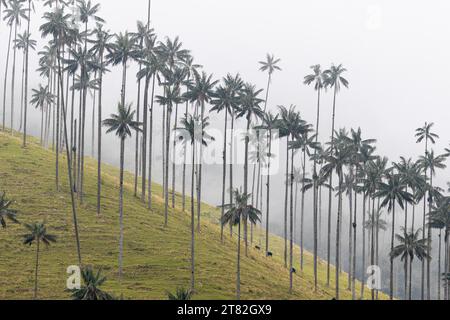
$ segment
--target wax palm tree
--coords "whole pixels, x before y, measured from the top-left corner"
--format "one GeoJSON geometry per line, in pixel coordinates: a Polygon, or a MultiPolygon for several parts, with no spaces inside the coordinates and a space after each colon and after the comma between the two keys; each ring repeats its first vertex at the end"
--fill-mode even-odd
{"type": "MultiPolygon", "coordinates": [[[[148,25],[138,20],[137,25],[137,31],[132,34],[139,49],[143,55],[154,54],[153,50],[155,46],[153,31],[149,27],[148,25]],[[145,53],[144,50],[144,43],[145,45],[145,53]]],[[[144,110],[143,125],[142,150],[142,184],[143,190],[146,188],[146,150],[147,142],[146,144],[147,134],[147,105],[144,101],[143,112],[144,110]]],[[[139,150],[142,148],[139,144],[139,134],[136,134],[135,157],[135,176],[134,193],[137,197],[137,191],[139,171],[139,150]]],[[[137,105],[137,121],[140,121],[141,91],[142,80],[144,77],[140,77],[139,74],[142,70],[142,59],[138,60],[139,65],[138,80],[137,105]]],[[[147,87],[145,92],[148,100],[148,89],[151,77],[153,74],[149,77],[145,76],[147,87]]],[[[145,202],[145,190],[143,191],[141,200],[145,202]]]]}
{"type": "MultiPolygon", "coordinates": [[[[407,275],[408,261],[411,265],[413,262],[415,256],[421,261],[429,258],[427,251],[427,239],[420,239],[421,229],[419,229],[414,232],[409,232],[402,227],[402,234],[396,234],[396,239],[400,244],[395,247],[390,253],[391,259],[401,257],[401,261],[405,261],[405,272],[407,275]]],[[[409,286],[412,286],[411,276],[409,279],[409,286]]],[[[408,288],[408,282],[404,285],[408,288]]]]}
{"type": "MultiPolygon", "coordinates": [[[[181,95],[180,90],[181,89],[169,86],[165,86],[165,95],[156,97],[158,103],[166,108],[167,115],[166,118],[166,129],[170,128],[171,116],[174,106],[183,102],[181,95]]],[[[168,159],[170,150],[170,130],[166,130],[165,143],[165,147],[166,159],[164,171],[165,187],[164,193],[165,203],[164,211],[165,221],[164,225],[167,226],[168,224],[168,216],[169,194],[168,185],[169,167],[169,163],[168,159]]]]}
{"type": "MultiPolygon", "coordinates": [[[[10,25],[11,31],[14,26],[14,38],[13,43],[17,43],[18,28],[20,25],[22,19],[27,20],[28,18],[27,14],[27,9],[23,6],[22,1],[16,0],[11,0],[10,3],[10,7],[5,10],[5,15],[4,20],[6,20],[8,25],[10,25]]],[[[17,51],[17,47],[15,44],[13,47],[12,76],[11,81],[11,102],[10,100],[11,108],[11,133],[13,132],[14,124],[15,92],[16,57],[17,51]]]]}
{"type": "Polygon", "coordinates": [[[47,233],[47,229],[44,223],[35,223],[31,224],[24,224],[29,233],[24,235],[23,236],[24,241],[22,242],[26,245],[30,245],[36,243],[36,249],[35,272],[34,295],[34,299],[37,299],[38,289],[38,274],[39,264],[40,246],[41,242],[48,247],[52,243],[56,243],[56,236],[47,233]]]}
{"type": "Polygon", "coordinates": [[[90,52],[97,58],[98,64],[96,67],[96,72],[97,70],[99,75],[98,84],[98,131],[97,168],[97,214],[100,215],[101,203],[101,171],[102,147],[102,128],[101,121],[102,123],[103,91],[103,74],[107,71],[105,61],[104,61],[106,52],[109,52],[114,49],[111,43],[112,36],[109,31],[103,29],[101,24],[98,24],[94,31],[95,38],[90,52]]]}
{"type": "Polygon", "coordinates": [[[261,213],[259,210],[248,204],[251,194],[241,193],[243,192],[236,189],[234,192],[234,203],[225,205],[226,211],[221,221],[222,224],[230,224],[234,226],[238,226],[238,234],[237,257],[237,267],[236,288],[236,292],[237,300],[240,300],[241,295],[240,288],[241,283],[240,279],[241,273],[240,269],[241,249],[241,226],[242,222],[249,221],[254,224],[260,221],[260,217],[261,213]]]}
{"type": "MultiPolygon", "coordinates": [[[[432,206],[432,210],[428,216],[428,224],[431,228],[440,230],[440,232],[444,231],[445,251],[445,258],[444,265],[445,273],[450,272],[449,259],[449,254],[450,224],[450,197],[442,197],[437,200],[435,205],[432,206]]],[[[438,299],[440,300],[441,274],[441,254],[439,249],[439,258],[438,263],[439,267],[438,278],[438,299]]],[[[449,296],[448,285],[445,292],[445,299],[448,300],[449,296]]],[[[441,239],[441,234],[440,235],[440,241],[441,239]]]]}
{"type": "Polygon", "coordinates": [[[3,192],[1,193],[0,194],[0,225],[3,229],[7,227],[6,219],[7,221],[7,219],[15,223],[18,223],[17,216],[17,210],[11,208],[13,201],[7,199],[6,195],[7,194],[3,192]]]}
{"type": "MultiPolygon", "coordinates": [[[[230,161],[229,170],[229,203],[232,204],[234,200],[234,194],[233,196],[234,186],[234,178],[233,169],[235,153],[235,146],[234,142],[235,142],[234,132],[236,117],[238,111],[239,105],[236,109],[233,108],[231,113],[230,138],[230,142],[229,149],[230,147],[229,157],[230,161]]],[[[242,90],[244,86],[244,82],[239,74],[237,74],[234,76],[228,73],[225,79],[226,86],[230,87],[234,94],[238,96],[242,90]]],[[[230,237],[232,237],[232,225],[230,225],[230,237]]]]}
{"type": "Polygon", "coordinates": [[[27,27],[27,31],[23,34],[26,35],[26,45],[24,48],[25,52],[24,53],[25,66],[24,71],[25,75],[24,84],[24,92],[23,107],[24,111],[23,116],[23,147],[26,147],[27,131],[27,127],[28,105],[28,94],[29,72],[29,53],[30,49],[35,50],[36,43],[31,40],[30,35],[31,15],[32,7],[34,11],[34,3],[32,3],[32,0],[28,0],[28,10],[27,27]]]}
{"type": "MultiPolygon", "coordinates": [[[[430,187],[428,190],[428,210],[430,213],[432,206],[434,197],[432,193],[433,189],[433,179],[436,174],[437,169],[445,169],[446,167],[445,163],[448,157],[444,154],[440,155],[436,155],[433,150],[425,152],[425,156],[419,157],[419,162],[422,167],[425,173],[429,173],[429,183],[430,187]]],[[[427,299],[430,300],[431,298],[431,261],[430,258],[427,262],[427,270],[426,274],[427,280],[427,299]]],[[[428,226],[428,236],[427,234],[428,242],[428,256],[431,256],[431,252],[432,230],[431,226],[428,226]]]]}
{"type": "MultiPolygon", "coordinates": [[[[324,155],[325,163],[321,170],[323,176],[328,178],[328,175],[336,172],[339,178],[337,190],[341,191],[344,181],[344,170],[346,165],[350,162],[350,158],[352,154],[352,148],[345,141],[341,141],[338,136],[335,142],[333,152],[329,152],[324,155]]],[[[335,262],[336,276],[335,278],[336,284],[335,288],[336,292],[336,299],[339,300],[340,289],[339,285],[340,271],[340,252],[341,248],[340,244],[341,240],[341,230],[342,208],[342,192],[338,192],[338,210],[336,228],[336,264],[335,262]]],[[[341,132],[342,136],[343,132],[341,132]]]]}
{"type": "Polygon", "coordinates": [[[275,115],[270,112],[265,112],[262,118],[262,123],[257,129],[263,130],[267,131],[268,145],[268,149],[266,171],[267,176],[266,189],[266,216],[265,223],[266,221],[265,240],[265,253],[267,257],[269,253],[269,239],[270,203],[270,184],[271,168],[272,148],[272,143],[276,136],[273,132],[277,130],[279,121],[279,114],[275,115]]]}
{"type": "Polygon", "coordinates": [[[272,78],[274,72],[278,70],[279,71],[283,70],[277,65],[279,64],[281,60],[280,59],[276,59],[274,55],[267,54],[266,56],[266,60],[265,61],[261,61],[259,62],[260,66],[260,71],[269,73],[268,74],[268,81],[266,91],[266,95],[264,109],[265,113],[267,109],[267,105],[269,97],[269,91],[272,78]]]}
{"type": "MultiPolygon", "coordinates": [[[[55,43],[57,43],[65,39],[69,31],[68,20],[70,16],[64,13],[64,9],[57,9],[53,12],[44,13],[44,19],[46,22],[39,27],[43,37],[50,35],[52,36],[55,43]]],[[[79,237],[77,217],[72,170],[72,166],[69,148],[66,148],[66,154],[68,169],[69,183],[71,191],[71,201],[77,249],[79,264],[82,265],[81,256],[81,251],[79,237]]],[[[56,53],[58,69],[57,67],[59,87],[63,93],[64,89],[62,76],[61,59],[60,49],[57,45],[56,53]]],[[[65,145],[69,147],[66,119],[67,121],[64,99],[64,95],[61,95],[61,103],[63,115],[65,145]]]]}
{"type": "MultiPolygon", "coordinates": [[[[333,65],[329,69],[324,72],[324,86],[334,89],[333,102],[332,125],[332,129],[331,142],[333,143],[334,139],[335,129],[336,107],[337,94],[340,92],[342,86],[348,89],[349,83],[343,76],[343,74],[348,71],[341,64],[337,66],[333,65]]],[[[332,202],[332,193],[330,189],[328,200],[328,216],[331,216],[332,202]]],[[[330,179],[329,184],[333,186],[333,176],[334,175],[330,174],[330,179]]],[[[330,281],[327,281],[328,286],[330,281]]]]}
{"type": "MultiPolygon", "coordinates": [[[[225,203],[226,183],[227,157],[227,146],[228,116],[232,114],[233,110],[237,108],[239,104],[239,100],[234,91],[232,87],[226,84],[226,79],[224,79],[224,85],[221,85],[216,88],[213,98],[211,101],[213,108],[211,108],[210,112],[218,112],[216,113],[225,112],[224,129],[224,134],[223,157],[223,168],[222,195],[222,200],[221,217],[223,217],[225,208],[224,207],[225,203]]],[[[223,224],[221,227],[221,240],[223,243],[223,224]]]]}
{"type": "Polygon", "coordinates": [[[81,272],[82,277],[83,281],[83,285],[78,289],[70,290],[73,300],[89,300],[93,301],[106,300],[114,300],[114,297],[100,288],[104,284],[107,279],[106,277],[101,275],[101,268],[95,273],[91,266],[86,266],[81,272]]]}
{"type": "MultiPolygon", "coordinates": [[[[406,203],[412,203],[413,199],[412,194],[406,191],[406,187],[404,183],[402,183],[401,177],[398,173],[390,172],[386,174],[386,182],[381,182],[379,185],[379,190],[375,193],[374,197],[378,197],[382,199],[381,206],[388,208],[388,212],[392,212],[391,239],[391,253],[394,249],[395,233],[395,210],[397,203],[403,211],[406,203]]],[[[391,256],[390,263],[390,291],[389,295],[391,300],[394,298],[394,261],[393,256],[391,256]]]]}
{"type": "Polygon", "coordinates": [[[287,263],[288,245],[287,241],[288,237],[288,221],[289,179],[288,180],[289,172],[289,146],[290,142],[294,140],[294,135],[296,135],[298,129],[297,125],[298,123],[299,113],[295,111],[295,106],[291,105],[289,109],[283,106],[279,106],[280,114],[280,118],[277,125],[277,130],[278,128],[280,138],[286,138],[286,157],[285,180],[284,215],[284,264],[287,269],[287,263]]]}
{"type": "Polygon", "coordinates": [[[316,138],[314,134],[305,133],[295,138],[297,139],[291,142],[289,147],[300,150],[302,153],[302,163],[301,194],[301,207],[300,230],[300,266],[302,271],[304,267],[304,227],[305,205],[305,197],[306,193],[310,188],[307,187],[308,184],[312,186],[313,180],[308,178],[306,170],[307,163],[307,159],[311,158],[315,152],[315,150],[320,148],[320,144],[316,142],[316,138]]]}
{"type": "MultiPolygon", "coordinates": [[[[248,178],[249,156],[250,130],[253,119],[261,119],[264,113],[259,105],[264,102],[259,97],[263,90],[257,90],[256,87],[248,83],[247,83],[242,90],[239,95],[239,107],[238,111],[237,118],[245,118],[247,123],[246,127],[245,146],[244,157],[245,155],[244,168],[244,184],[243,193],[248,195],[248,178]]],[[[248,254],[248,223],[244,217],[244,235],[245,249],[246,257],[248,254]]]]}
{"type": "Polygon", "coordinates": [[[206,129],[209,125],[208,118],[201,120],[198,116],[194,117],[190,115],[188,117],[181,120],[181,126],[177,129],[179,132],[178,140],[182,141],[186,146],[189,142],[191,146],[192,162],[191,187],[191,291],[193,292],[195,288],[195,209],[194,194],[195,172],[195,160],[196,150],[199,145],[207,146],[209,141],[214,141],[213,137],[206,133],[206,129]]]}
{"type": "Polygon", "coordinates": [[[177,288],[175,295],[169,292],[167,294],[168,296],[168,300],[177,301],[188,301],[192,299],[193,293],[191,290],[183,288],[177,288]]]}
{"type": "MultiPolygon", "coordinates": [[[[424,150],[424,157],[428,152],[429,144],[435,144],[437,139],[439,139],[439,136],[433,132],[434,123],[430,123],[426,122],[423,127],[417,128],[415,136],[417,140],[416,139],[416,143],[424,143],[425,152],[424,150]]],[[[422,261],[421,286],[421,297],[423,301],[425,297],[425,261],[422,261]]],[[[422,230],[423,232],[423,237],[425,238],[426,227],[425,223],[426,211],[426,201],[427,201],[426,197],[423,197],[423,226],[422,230]]],[[[425,168],[423,168],[426,181],[428,178],[428,173],[425,168]]]]}
{"type": "Polygon", "coordinates": [[[43,140],[44,112],[44,108],[50,104],[54,103],[55,96],[50,92],[48,86],[44,87],[40,84],[38,89],[32,89],[33,92],[31,101],[29,102],[37,108],[40,108],[41,112],[41,145],[43,145],[43,140]]]}
{"type": "MultiPolygon", "coordinates": [[[[185,81],[186,92],[188,92],[190,84],[195,72],[198,72],[198,69],[202,68],[202,66],[198,64],[194,63],[194,58],[190,55],[188,55],[183,62],[183,66],[185,69],[187,74],[187,78],[185,81]]],[[[185,212],[186,200],[186,176],[187,156],[185,148],[183,156],[184,158],[183,162],[182,177],[182,208],[185,212]]],[[[187,118],[189,113],[189,100],[186,99],[185,104],[186,104],[184,117],[187,118]]]]}
{"type": "MultiPolygon", "coordinates": [[[[31,39],[29,34],[26,31],[21,34],[18,34],[15,44],[18,50],[23,50],[22,76],[21,101],[21,105],[20,122],[19,131],[21,131],[23,127],[25,132],[27,127],[23,125],[26,121],[26,117],[27,109],[25,103],[25,99],[28,103],[28,78],[27,80],[28,75],[27,54],[27,50],[35,50],[37,44],[36,40],[31,39]]],[[[24,137],[24,141],[26,141],[26,137],[24,137]]]]}
{"type": "Polygon", "coordinates": [[[131,105],[126,106],[120,103],[118,105],[117,114],[113,114],[107,119],[103,121],[103,126],[107,127],[107,133],[115,132],[116,136],[120,138],[120,174],[119,197],[119,217],[120,229],[119,252],[119,278],[122,278],[123,252],[123,202],[123,194],[124,172],[124,166],[125,144],[126,139],[132,135],[132,130],[139,131],[141,124],[133,120],[134,118],[135,111],[131,111],[131,105]]]}
{"type": "MultiPolygon", "coordinates": [[[[200,74],[196,72],[194,74],[194,79],[193,83],[188,86],[189,90],[183,97],[192,103],[196,103],[197,111],[200,107],[200,119],[205,119],[205,109],[206,103],[209,103],[214,94],[214,88],[218,81],[214,81],[211,75],[207,75],[204,71],[200,74]]],[[[202,178],[203,146],[200,144],[199,149],[198,180],[197,191],[197,230],[200,231],[200,224],[201,202],[202,178]]],[[[169,65],[174,59],[172,54],[168,56],[169,65]]],[[[180,50],[178,50],[178,56],[181,56],[180,50]]],[[[173,52],[173,50],[169,50],[168,52],[173,52]]]]}
{"type": "MultiPolygon", "coordinates": [[[[156,38],[152,30],[139,26],[139,36],[135,36],[140,47],[142,57],[139,61],[139,68],[140,70],[137,75],[138,81],[138,103],[140,105],[141,84],[141,80],[144,79],[143,119],[142,153],[141,157],[142,161],[141,165],[142,171],[141,196],[141,201],[145,202],[146,189],[147,161],[148,118],[149,94],[149,89],[152,77],[154,78],[156,73],[154,61],[156,59],[155,52],[155,44],[156,38]]],[[[138,135],[136,138],[136,152],[135,157],[136,165],[136,169],[138,169],[139,137],[138,135]]],[[[138,171],[135,171],[135,194],[137,191],[137,181],[138,171]]],[[[139,110],[140,106],[138,104],[138,110],[137,118],[139,122],[139,110]]]]}

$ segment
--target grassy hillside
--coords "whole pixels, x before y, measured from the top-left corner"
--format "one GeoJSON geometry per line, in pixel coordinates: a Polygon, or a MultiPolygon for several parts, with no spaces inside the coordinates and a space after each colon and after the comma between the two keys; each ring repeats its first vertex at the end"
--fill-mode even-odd
{"type": "MultiPolygon", "coordinates": [[[[150,211],[137,199],[133,197],[132,186],[133,178],[131,174],[126,174],[125,213],[124,277],[120,284],[117,279],[118,235],[118,169],[110,166],[104,165],[102,215],[96,217],[96,164],[94,160],[86,159],[86,196],[84,206],[78,206],[81,243],[83,262],[103,269],[108,279],[104,288],[117,296],[123,295],[124,299],[166,299],[166,291],[173,291],[179,286],[188,287],[190,282],[190,215],[178,209],[170,212],[169,226],[164,229],[162,191],[160,186],[154,184],[154,210],[150,211]]],[[[33,139],[27,149],[21,149],[21,139],[0,132],[0,191],[6,191],[9,198],[14,199],[20,221],[24,223],[46,221],[50,233],[57,234],[58,242],[42,252],[39,287],[39,297],[43,299],[68,299],[69,295],[65,291],[67,265],[77,264],[75,243],[68,190],[65,158],[61,158],[61,192],[55,192],[54,153],[42,148],[33,139]]],[[[274,257],[268,259],[258,250],[251,250],[248,258],[242,258],[242,299],[332,299],[334,288],[325,288],[326,264],[320,263],[320,290],[314,292],[313,281],[312,256],[307,254],[305,272],[296,274],[294,284],[295,290],[292,296],[288,295],[289,274],[282,264],[283,240],[273,235],[271,241],[274,257]]],[[[205,204],[201,233],[196,235],[196,280],[197,290],[196,299],[234,299],[235,292],[236,239],[227,238],[224,244],[220,244],[220,229],[217,219],[217,209],[205,204]]],[[[32,299],[35,248],[22,245],[23,226],[10,224],[6,230],[0,228],[0,299],[32,299]]],[[[349,299],[351,295],[349,291],[343,289],[341,297],[349,299]]],[[[346,288],[346,275],[342,273],[342,287],[346,288]]],[[[296,247],[296,261],[300,248],[296,247]]]]}

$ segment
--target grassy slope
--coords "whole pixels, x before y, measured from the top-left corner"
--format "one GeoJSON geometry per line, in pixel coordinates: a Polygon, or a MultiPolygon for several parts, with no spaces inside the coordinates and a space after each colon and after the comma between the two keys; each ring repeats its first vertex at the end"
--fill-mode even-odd
{"type": "MultiPolygon", "coordinates": [[[[124,277],[121,284],[117,280],[118,232],[118,169],[104,165],[102,215],[98,218],[95,213],[96,193],[96,164],[94,160],[86,159],[86,195],[85,204],[78,208],[83,262],[103,269],[108,278],[105,288],[114,294],[129,299],[166,299],[166,290],[173,291],[179,286],[188,287],[190,282],[190,216],[178,209],[170,212],[168,229],[163,227],[163,204],[160,186],[154,184],[154,210],[150,211],[132,195],[132,174],[126,174],[124,277]]],[[[68,191],[65,157],[61,159],[61,192],[55,192],[54,154],[39,147],[34,139],[26,150],[21,148],[20,139],[0,132],[0,190],[5,190],[16,203],[14,207],[18,209],[20,221],[26,223],[46,221],[50,232],[58,236],[58,243],[43,251],[41,257],[39,296],[46,299],[65,299],[70,298],[65,290],[67,266],[77,263],[76,252],[68,191]]],[[[313,283],[312,257],[307,253],[305,271],[294,276],[294,295],[287,294],[289,274],[282,264],[283,240],[273,235],[270,240],[274,254],[272,259],[265,258],[261,252],[252,249],[248,258],[242,257],[242,299],[332,299],[334,289],[325,287],[326,263],[319,264],[320,289],[314,293],[313,283]]],[[[197,299],[234,299],[236,239],[226,238],[225,244],[221,245],[216,209],[205,204],[201,234],[196,234],[196,273],[197,299]]],[[[35,247],[26,247],[21,244],[22,226],[10,224],[6,230],[0,230],[0,299],[32,299],[35,247]]],[[[351,298],[350,291],[342,290],[342,298],[351,298]]],[[[346,288],[346,275],[342,274],[341,288],[346,288]]],[[[296,247],[296,258],[300,249],[296,247]]]]}

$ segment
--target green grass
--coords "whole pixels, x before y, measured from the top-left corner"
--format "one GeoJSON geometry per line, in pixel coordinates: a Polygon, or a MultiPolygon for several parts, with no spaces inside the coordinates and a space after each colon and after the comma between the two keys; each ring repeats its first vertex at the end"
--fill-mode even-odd
{"type": "MultiPolygon", "coordinates": [[[[102,269],[108,280],[103,288],[117,296],[122,296],[126,299],[166,299],[168,290],[172,292],[179,286],[190,287],[190,215],[178,209],[170,211],[168,228],[164,228],[162,190],[159,185],[154,184],[153,211],[146,210],[146,206],[133,196],[133,175],[126,173],[124,221],[124,275],[122,281],[118,281],[117,270],[119,221],[118,216],[118,169],[107,165],[103,166],[103,185],[102,214],[98,218],[96,214],[96,162],[92,159],[86,159],[85,190],[85,203],[78,210],[83,263],[102,269]]],[[[9,198],[15,201],[14,208],[19,210],[18,218],[23,223],[46,221],[50,233],[57,235],[59,242],[42,251],[39,275],[39,299],[70,299],[69,294],[65,290],[67,276],[66,267],[77,264],[75,241],[68,189],[65,157],[60,157],[60,192],[56,191],[55,182],[54,153],[40,147],[36,139],[31,138],[28,148],[22,149],[20,137],[0,132],[0,191],[6,191],[9,198]]],[[[272,235],[270,240],[274,257],[268,259],[259,251],[251,249],[248,258],[242,257],[241,291],[243,299],[332,299],[335,289],[325,287],[326,273],[326,264],[321,261],[319,266],[320,288],[314,293],[313,280],[312,256],[307,252],[305,270],[301,273],[298,265],[299,247],[295,248],[296,270],[293,295],[288,295],[289,275],[282,262],[284,240],[272,235]]],[[[217,209],[205,204],[201,232],[196,234],[196,292],[195,299],[233,299],[235,295],[236,241],[226,236],[225,243],[221,244],[217,209]]],[[[27,247],[22,244],[23,226],[10,223],[7,229],[0,229],[0,299],[31,299],[33,294],[35,247],[27,247]]],[[[343,299],[351,299],[351,293],[346,290],[347,276],[343,272],[341,282],[343,299]]],[[[177,194],[177,205],[182,202],[177,194]]]]}

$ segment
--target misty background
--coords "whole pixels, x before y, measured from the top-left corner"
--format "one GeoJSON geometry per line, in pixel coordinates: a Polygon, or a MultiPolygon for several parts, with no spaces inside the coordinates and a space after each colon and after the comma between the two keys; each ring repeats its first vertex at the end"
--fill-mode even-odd
{"type": "MultiPolygon", "coordinates": [[[[152,0],[151,25],[160,40],[179,36],[185,48],[191,50],[195,63],[203,65],[205,70],[219,80],[228,73],[239,73],[245,81],[250,82],[262,89],[266,88],[267,74],[259,71],[258,61],[263,61],[268,52],[281,59],[280,67],[284,70],[273,75],[268,109],[276,113],[278,105],[296,105],[306,121],[316,123],[316,95],[312,87],[303,86],[303,77],[311,72],[310,65],[321,64],[324,69],[333,64],[342,64],[349,70],[345,77],[350,81],[350,88],[341,90],[337,102],[336,128],[362,128],[363,138],[374,138],[378,140],[376,153],[397,162],[400,156],[416,158],[423,154],[424,146],[415,144],[414,131],[426,122],[435,122],[434,131],[442,137],[433,148],[439,155],[450,142],[448,76],[450,69],[450,48],[448,44],[450,1],[436,0],[431,3],[423,0],[372,1],[366,0],[319,0],[313,1],[282,0],[277,2],[266,0],[152,0]]],[[[101,4],[100,16],[106,20],[106,28],[113,32],[135,31],[137,20],[146,21],[147,0],[117,1],[99,0],[92,2],[101,4]]],[[[281,172],[273,181],[271,199],[271,230],[283,235],[284,195],[284,176],[281,172]]],[[[104,77],[103,113],[105,117],[115,111],[120,97],[121,68],[109,67],[113,71],[104,77]]],[[[211,165],[204,168],[203,199],[214,206],[221,203],[221,165],[211,165]]],[[[154,174],[156,183],[162,181],[161,148],[162,108],[155,103],[155,143],[154,174]]],[[[328,93],[322,97],[321,112],[320,141],[328,141],[331,131],[332,94],[328,93]]],[[[103,160],[114,165],[119,165],[119,142],[114,135],[104,135],[103,160]]],[[[43,11],[41,2],[37,4],[31,23],[32,38],[38,40],[37,52],[48,42],[40,37],[39,27],[43,11]]],[[[390,231],[380,233],[381,259],[384,266],[383,283],[386,289],[388,282],[388,255],[390,231]]],[[[137,103],[137,86],[135,76],[138,66],[130,62],[126,101],[137,103]]],[[[305,237],[307,249],[312,249],[312,200],[308,196],[305,215],[305,237]]],[[[344,198],[343,263],[347,269],[348,231],[348,201],[344,198]]],[[[38,56],[33,52],[30,56],[30,90],[37,87],[42,81],[34,70],[38,67],[38,56]]],[[[39,137],[40,130],[40,113],[30,106],[29,133],[39,137]]],[[[2,48],[0,52],[1,71],[5,67],[8,30],[4,22],[0,28],[2,48]]],[[[127,141],[126,163],[129,170],[134,171],[135,138],[127,141]]],[[[324,257],[326,244],[325,223],[327,196],[324,190],[323,223],[319,253],[324,257]]],[[[397,259],[396,290],[400,296],[403,290],[402,263],[397,259]]],[[[438,186],[445,187],[450,178],[447,170],[439,172],[435,180],[438,186]]],[[[223,131],[223,115],[211,114],[211,126],[223,131]]],[[[88,120],[86,130],[86,156],[91,154],[91,128],[88,120]]],[[[420,285],[420,268],[416,261],[414,268],[416,298],[420,285]]],[[[16,88],[20,87],[21,55],[17,55],[16,88]]],[[[235,188],[242,183],[242,172],[235,170],[235,188]]],[[[403,213],[397,210],[398,232],[403,220],[403,213]]],[[[91,119],[93,105],[88,102],[87,119],[91,119]]],[[[420,222],[422,209],[416,209],[416,220],[420,222]]],[[[434,260],[432,278],[437,277],[437,267],[434,260]]],[[[16,90],[16,101],[20,101],[20,89],[16,90]]],[[[335,209],[331,228],[335,229],[335,209]]],[[[282,156],[280,167],[283,173],[284,160],[282,156]]],[[[295,166],[300,167],[301,163],[298,156],[295,166]]],[[[385,210],[384,220],[391,221],[385,210]]],[[[437,292],[433,280],[432,293],[437,292]]],[[[358,226],[358,240],[362,236],[358,226]]],[[[360,208],[358,220],[363,216],[360,208]]],[[[243,127],[243,122],[238,121],[238,126],[243,127]]],[[[19,118],[16,111],[17,129],[19,118]]],[[[286,147],[282,141],[281,150],[286,147]]],[[[359,278],[363,270],[358,270],[359,278]]],[[[181,166],[178,170],[181,177],[181,166]]]]}

